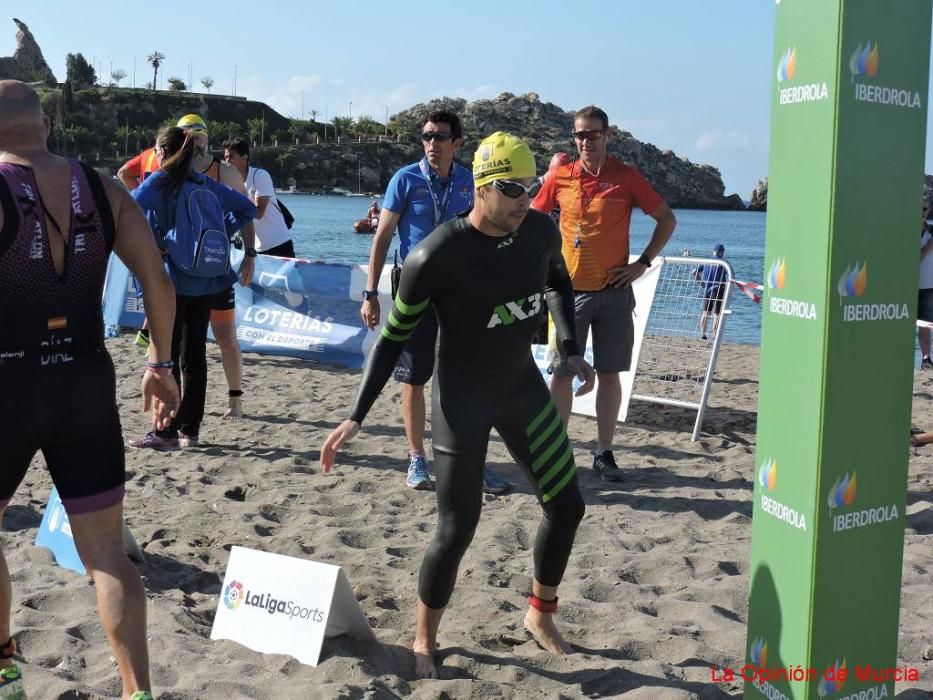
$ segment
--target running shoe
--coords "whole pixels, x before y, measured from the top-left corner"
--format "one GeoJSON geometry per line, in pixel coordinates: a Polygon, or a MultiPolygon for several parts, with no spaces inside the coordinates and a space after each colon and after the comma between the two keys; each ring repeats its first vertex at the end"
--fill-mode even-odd
{"type": "Polygon", "coordinates": [[[622,473],[615,460],[615,458],[611,450],[606,450],[602,452],[595,453],[594,457],[593,466],[594,471],[605,481],[610,482],[620,482],[624,479],[622,473]]]}
{"type": "Polygon", "coordinates": [[[148,348],[150,341],[149,334],[147,330],[139,330],[136,335],[134,342],[136,345],[142,348],[148,348]]]}
{"type": "Polygon", "coordinates": [[[488,468],[484,468],[483,477],[483,491],[488,494],[499,494],[504,493],[510,490],[513,486],[509,482],[488,468]]]}
{"type": "Polygon", "coordinates": [[[920,366],[921,369],[933,369],[933,361],[931,361],[930,357],[923,357],[920,366]]]}
{"type": "Polygon", "coordinates": [[[153,696],[150,692],[146,691],[137,691],[130,696],[130,700],[154,700],[153,696]]]}
{"type": "Polygon", "coordinates": [[[424,455],[411,455],[408,471],[406,483],[409,488],[420,490],[433,490],[433,483],[429,477],[427,460],[424,455]]]}
{"type": "Polygon", "coordinates": [[[0,699],[5,700],[26,700],[27,698],[22,680],[22,673],[16,664],[0,669],[0,699]]]}
{"type": "Polygon", "coordinates": [[[198,436],[190,436],[183,433],[179,431],[178,442],[178,446],[182,448],[198,447],[199,441],[198,436]]]}
{"type": "Polygon", "coordinates": [[[155,431],[150,431],[143,437],[130,440],[127,444],[131,447],[139,449],[152,449],[165,452],[177,450],[179,447],[179,441],[177,437],[173,438],[159,436],[155,431]]]}

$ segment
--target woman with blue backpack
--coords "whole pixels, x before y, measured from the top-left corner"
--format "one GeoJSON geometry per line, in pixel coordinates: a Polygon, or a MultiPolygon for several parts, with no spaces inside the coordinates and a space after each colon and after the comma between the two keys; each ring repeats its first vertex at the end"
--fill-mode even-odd
{"type": "MultiPolygon", "coordinates": [[[[207,379],[206,340],[213,296],[236,281],[237,273],[230,266],[231,236],[254,219],[257,209],[248,198],[196,171],[192,166],[196,149],[194,137],[180,127],[165,127],[157,135],[156,146],[161,165],[159,169],[131,193],[146,214],[163,257],[163,263],[176,288],[176,312],[172,342],[173,374],[183,389],[181,404],[169,428],[162,430],[153,429],[144,436],[130,441],[132,447],[169,451],[198,444],[199,431],[204,412],[207,379]]],[[[248,247],[239,272],[241,284],[249,284],[254,266],[255,249],[248,247]]]]}

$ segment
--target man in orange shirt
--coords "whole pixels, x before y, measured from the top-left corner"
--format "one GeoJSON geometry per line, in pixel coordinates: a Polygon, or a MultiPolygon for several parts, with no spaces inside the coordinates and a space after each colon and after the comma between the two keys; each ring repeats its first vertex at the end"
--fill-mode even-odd
{"type": "Polygon", "coordinates": [[[160,163],[155,151],[155,147],[150,147],[125,163],[118,171],[117,175],[128,191],[134,190],[149,175],[159,169],[160,163]]]}
{"type": "MultiPolygon", "coordinates": [[[[599,377],[596,399],[598,449],[594,455],[593,469],[606,481],[621,481],[621,472],[611,451],[622,397],[619,373],[630,369],[634,333],[632,317],[635,301],[631,286],[648,268],[670,238],[676,225],[676,218],[670,208],[636,169],[607,154],[607,147],[611,134],[607,114],[598,107],[588,106],[575,113],[573,134],[580,159],[560,166],[547,179],[531,206],[548,214],[559,206],[562,250],[574,288],[578,339],[584,347],[591,327],[593,331],[593,364],[599,377]],[[657,222],[649,244],[637,261],[629,264],[629,229],[632,210],[636,205],[657,222]]],[[[566,426],[571,411],[573,374],[558,359],[554,363],[550,391],[566,426]]]]}

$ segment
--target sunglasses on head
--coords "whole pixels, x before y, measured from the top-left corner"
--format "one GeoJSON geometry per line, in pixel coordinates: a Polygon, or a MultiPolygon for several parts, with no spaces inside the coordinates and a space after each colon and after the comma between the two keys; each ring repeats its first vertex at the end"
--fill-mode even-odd
{"type": "Polygon", "coordinates": [[[517,182],[509,180],[493,180],[494,187],[507,197],[513,199],[519,198],[523,193],[528,195],[529,198],[534,198],[540,190],[542,186],[540,179],[536,179],[531,185],[527,186],[517,182]]]}
{"type": "Polygon", "coordinates": [[[581,141],[586,140],[592,141],[597,139],[605,133],[605,130],[599,129],[601,130],[584,130],[571,132],[574,138],[581,141]]]}
{"type": "Polygon", "coordinates": [[[452,134],[449,132],[422,132],[421,137],[422,141],[427,142],[434,140],[442,142],[450,140],[452,138],[452,134]]]}

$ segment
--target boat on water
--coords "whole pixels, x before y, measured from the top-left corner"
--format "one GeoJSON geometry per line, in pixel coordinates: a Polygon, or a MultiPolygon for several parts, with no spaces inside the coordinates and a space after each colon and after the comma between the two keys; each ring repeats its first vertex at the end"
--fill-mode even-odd
{"type": "Polygon", "coordinates": [[[353,225],[354,232],[364,234],[368,233],[370,234],[375,232],[375,225],[374,227],[370,218],[366,218],[355,221],[353,225]]]}

